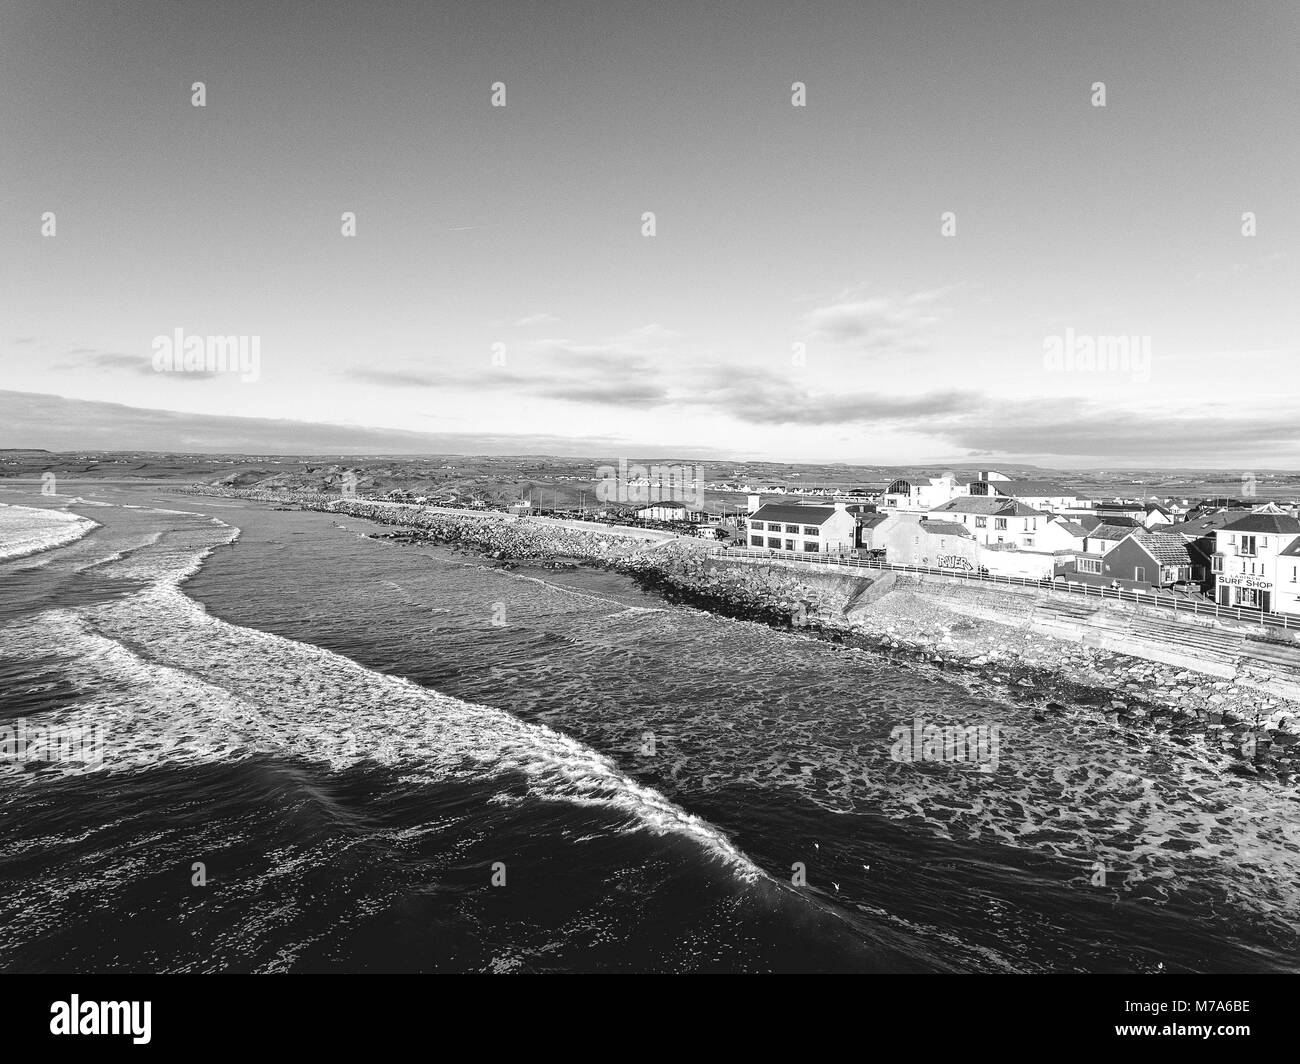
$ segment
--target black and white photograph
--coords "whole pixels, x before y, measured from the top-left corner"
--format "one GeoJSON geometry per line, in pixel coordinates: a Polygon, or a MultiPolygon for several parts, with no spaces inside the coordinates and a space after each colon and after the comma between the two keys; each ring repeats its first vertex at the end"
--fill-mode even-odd
{"type": "MultiPolygon", "coordinates": [[[[166,1047],[207,999],[179,974],[249,1007],[313,974],[312,993],[367,995],[369,975],[857,974],[876,1010],[962,1009],[966,994],[1090,996],[1051,1022],[1067,1045],[1258,1044],[1270,1023],[1251,987],[1300,970],[1300,11],[1296,1],[612,0],[0,0],[0,971],[38,995],[6,1019],[43,1045],[166,1047]]],[[[403,978],[384,994],[428,993],[403,978]]]]}

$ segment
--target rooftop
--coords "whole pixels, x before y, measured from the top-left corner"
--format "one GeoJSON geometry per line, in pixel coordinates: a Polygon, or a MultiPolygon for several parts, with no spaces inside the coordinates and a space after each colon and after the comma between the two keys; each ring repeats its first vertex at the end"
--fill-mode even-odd
{"type": "Polygon", "coordinates": [[[798,523],[814,525],[821,525],[838,511],[834,506],[825,506],[790,504],[765,504],[750,516],[750,520],[798,523]]]}
{"type": "Polygon", "coordinates": [[[1185,542],[1182,537],[1171,533],[1157,532],[1136,537],[1142,548],[1162,564],[1177,565],[1190,565],[1192,561],[1185,542]]]}
{"type": "Polygon", "coordinates": [[[1283,535],[1300,535],[1300,520],[1285,514],[1253,513],[1242,517],[1222,527],[1222,531],[1237,532],[1248,532],[1283,535]]]}
{"type": "Polygon", "coordinates": [[[928,520],[920,522],[920,528],[929,535],[954,535],[969,538],[974,538],[964,525],[954,522],[928,520]]]}

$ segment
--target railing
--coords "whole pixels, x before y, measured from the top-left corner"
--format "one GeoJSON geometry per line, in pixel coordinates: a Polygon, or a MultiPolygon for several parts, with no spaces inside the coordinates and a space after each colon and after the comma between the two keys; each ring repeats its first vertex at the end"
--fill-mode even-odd
{"type": "Polygon", "coordinates": [[[1222,606],[1215,602],[1161,595],[1157,593],[1043,578],[1020,577],[919,566],[902,566],[860,557],[849,553],[807,553],[768,549],[719,547],[708,550],[710,556],[750,557],[797,561],[808,563],[898,572],[927,574],[988,583],[1032,587],[1149,605],[1200,615],[1231,618],[1289,630],[1300,630],[1300,617],[1240,607],[1222,606]]]}

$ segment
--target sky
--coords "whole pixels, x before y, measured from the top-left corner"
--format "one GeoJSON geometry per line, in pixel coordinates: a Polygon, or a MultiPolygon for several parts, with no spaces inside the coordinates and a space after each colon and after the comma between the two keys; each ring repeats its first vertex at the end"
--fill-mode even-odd
{"type": "Polygon", "coordinates": [[[1063,467],[1188,466],[1273,469],[1300,466],[1300,4],[1184,0],[1077,4],[896,2],[718,3],[140,2],[0,0],[0,447],[367,453],[593,453],[890,465],[1016,459],[1063,467]],[[157,368],[176,330],[184,337],[239,336],[257,353],[256,373],[157,368]],[[1132,356],[1100,370],[1050,355],[1105,347],[1122,337],[1132,356]]]}

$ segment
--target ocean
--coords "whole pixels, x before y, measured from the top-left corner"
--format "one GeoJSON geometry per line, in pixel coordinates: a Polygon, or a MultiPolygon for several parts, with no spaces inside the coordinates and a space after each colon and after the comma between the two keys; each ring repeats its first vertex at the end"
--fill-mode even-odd
{"type": "Polygon", "coordinates": [[[510,570],[472,555],[369,538],[380,527],[363,520],[139,487],[81,485],[80,502],[0,486],[0,502],[67,508],[102,525],[74,544],[0,564],[0,726],[101,729],[103,762],[0,760],[0,971],[890,971],[1017,972],[1296,971],[1300,937],[1300,803],[1270,782],[1242,775],[1197,737],[1121,729],[1083,708],[1046,713],[1034,694],[664,602],[619,573],[521,563],[510,570]],[[894,760],[895,737],[916,725],[999,727],[998,763],[894,760]]]}

